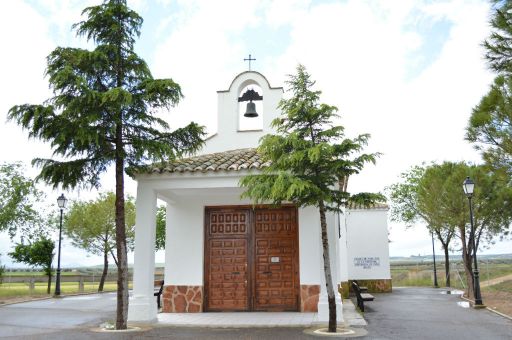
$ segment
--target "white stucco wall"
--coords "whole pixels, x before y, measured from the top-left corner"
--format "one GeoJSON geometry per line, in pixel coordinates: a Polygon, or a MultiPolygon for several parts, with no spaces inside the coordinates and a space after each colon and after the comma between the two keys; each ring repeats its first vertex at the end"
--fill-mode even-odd
{"type": "Polygon", "coordinates": [[[320,228],[319,215],[317,209],[312,207],[308,207],[303,209],[299,209],[299,249],[300,283],[303,285],[309,285],[320,284],[318,260],[321,255],[318,245],[320,241],[320,228]]]}
{"type": "Polygon", "coordinates": [[[174,285],[203,285],[204,251],[204,222],[205,206],[236,205],[250,204],[250,200],[239,200],[239,189],[236,194],[224,194],[206,193],[202,196],[188,197],[183,197],[178,201],[167,204],[166,248],[165,259],[166,259],[165,272],[165,279],[166,283],[174,285]]]}
{"type": "MultiPolygon", "coordinates": [[[[225,172],[195,175],[194,174],[169,176],[155,175],[149,175],[143,179],[139,179],[139,185],[156,191],[158,198],[167,202],[166,249],[165,283],[171,285],[202,285],[204,281],[203,276],[204,246],[204,215],[206,206],[235,205],[251,205],[251,201],[247,199],[241,200],[240,195],[244,189],[238,187],[239,176],[246,175],[246,170],[235,175],[225,172]]],[[[319,217],[317,209],[313,208],[299,209],[298,215],[299,229],[299,258],[300,280],[301,284],[320,284],[320,270],[319,259],[321,258],[319,217]]]]}
{"type": "Polygon", "coordinates": [[[347,267],[349,279],[390,279],[389,250],[388,240],[387,213],[387,209],[362,209],[360,210],[349,210],[345,213],[347,245],[347,267]]]}
{"type": "MultiPolygon", "coordinates": [[[[194,197],[182,199],[167,206],[166,252],[165,279],[166,284],[175,285],[204,285],[204,220],[205,206],[234,205],[252,204],[247,200],[240,200],[238,195],[219,195],[212,194],[202,197],[194,197]]],[[[318,248],[319,236],[319,223],[318,214],[313,207],[299,210],[299,258],[300,284],[320,284],[318,259],[321,255],[318,248]]]]}

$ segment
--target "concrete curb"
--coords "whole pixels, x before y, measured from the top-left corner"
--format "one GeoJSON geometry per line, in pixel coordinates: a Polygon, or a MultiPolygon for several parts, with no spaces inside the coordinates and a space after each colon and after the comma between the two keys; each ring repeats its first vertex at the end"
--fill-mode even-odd
{"type": "Polygon", "coordinates": [[[486,309],[490,311],[507,319],[512,320],[512,316],[510,316],[508,315],[493,309],[489,307],[486,307],[486,309]]]}

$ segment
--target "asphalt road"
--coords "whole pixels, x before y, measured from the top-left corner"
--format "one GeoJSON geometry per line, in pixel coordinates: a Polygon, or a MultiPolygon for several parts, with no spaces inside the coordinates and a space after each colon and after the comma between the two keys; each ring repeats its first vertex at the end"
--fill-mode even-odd
{"type": "MultiPolygon", "coordinates": [[[[265,339],[294,340],[319,338],[303,333],[303,328],[275,328],[225,329],[174,327],[152,327],[142,331],[118,334],[93,332],[90,328],[97,327],[102,321],[114,319],[115,294],[103,294],[99,300],[98,295],[64,298],[59,301],[49,300],[0,307],[0,337],[20,339],[141,339],[265,339]]],[[[368,335],[359,339],[465,339],[512,339],[512,321],[485,310],[476,310],[462,306],[459,296],[443,294],[443,289],[417,288],[400,288],[389,294],[376,294],[376,300],[366,304],[365,318],[368,322],[368,335]]]]}

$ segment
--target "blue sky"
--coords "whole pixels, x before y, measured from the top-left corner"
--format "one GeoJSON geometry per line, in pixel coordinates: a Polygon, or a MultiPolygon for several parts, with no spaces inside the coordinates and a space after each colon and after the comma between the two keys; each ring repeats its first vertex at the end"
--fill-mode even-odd
{"type": "MultiPolygon", "coordinates": [[[[376,166],[370,166],[358,176],[351,179],[349,191],[380,191],[398,180],[399,173],[424,161],[480,161],[480,156],[464,139],[464,130],[472,108],[486,91],[493,76],[486,68],[481,43],[489,33],[488,21],[490,7],[486,1],[455,0],[437,1],[310,1],[304,0],[262,1],[136,0],[127,2],[144,18],[141,37],[136,46],[137,51],[148,63],[156,78],[171,77],[182,86],[186,98],[166,116],[173,127],[182,126],[193,120],[205,125],[211,134],[216,130],[216,91],[226,89],[237,74],[248,69],[243,60],[250,53],[257,59],[253,64],[253,69],[263,73],[273,86],[283,86],[287,74],[293,73],[298,62],[305,65],[323,92],[323,102],[338,106],[348,137],[367,132],[373,135],[367,150],[383,152],[376,166]]],[[[48,145],[28,140],[26,134],[13,123],[5,123],[5,114],[12,105],[28,102],[35,103],[41,102],[50,95],[47,82],[43,77],[46,56],[57,46],[92,47],[69,31],[72,24],[79,21],[82,9],[99,1],[35,0],[0,1],[0,43],[5,52],[0,55],[0,114],[3,118],[0,127],[0,161],[29,161],[33,158],[50,156],[48,145]]],[[[428,235],[421,225],[406,232],[401,224],[390,223],[391,255],[425,254],[430,252],[428,235]]],[[[92,257],[84,260],[84,253],[74,250],[63,264],[101,263],[100,259],[92,257]]],[[[1,262],[9,262],[5,255],[10,245],[4,234],[0,244],[1,262]]],[[[497,244],[485,252],[510,252],[511,242],[497,244]]],[[[114,189],[110,173],[103,178],[103,191],[114,189]]],[[[128,180],[127,192],[135,195],[136,184],[128,180]]],[[[50,201],[61,193],[44,188],[50,201]]],[[[80,191],[80,198],[93,198],[96,192],[80,191]]],[[[79,192],[68,192],[68,197],[77,198],[79,192]]],[[[29,169],[30,176],[38,172],[34,169],[29,169]]]]}

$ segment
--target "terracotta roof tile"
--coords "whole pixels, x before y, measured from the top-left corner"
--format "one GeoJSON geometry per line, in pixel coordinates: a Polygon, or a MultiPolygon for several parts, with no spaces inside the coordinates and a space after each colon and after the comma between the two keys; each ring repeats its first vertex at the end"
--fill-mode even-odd
{"type": "Polygon", "coordinates": [[[203,155],[180,159],[165,163],[160,163],[151,165],[144,169],[138,173],[175,173],[198,172],[221,171],[238,171],[246,169],[260,169],[269,166],[268,162],[262,164],[261,160],[255,148],[241,149],[233,150],[217,153],[203,155]]]}

